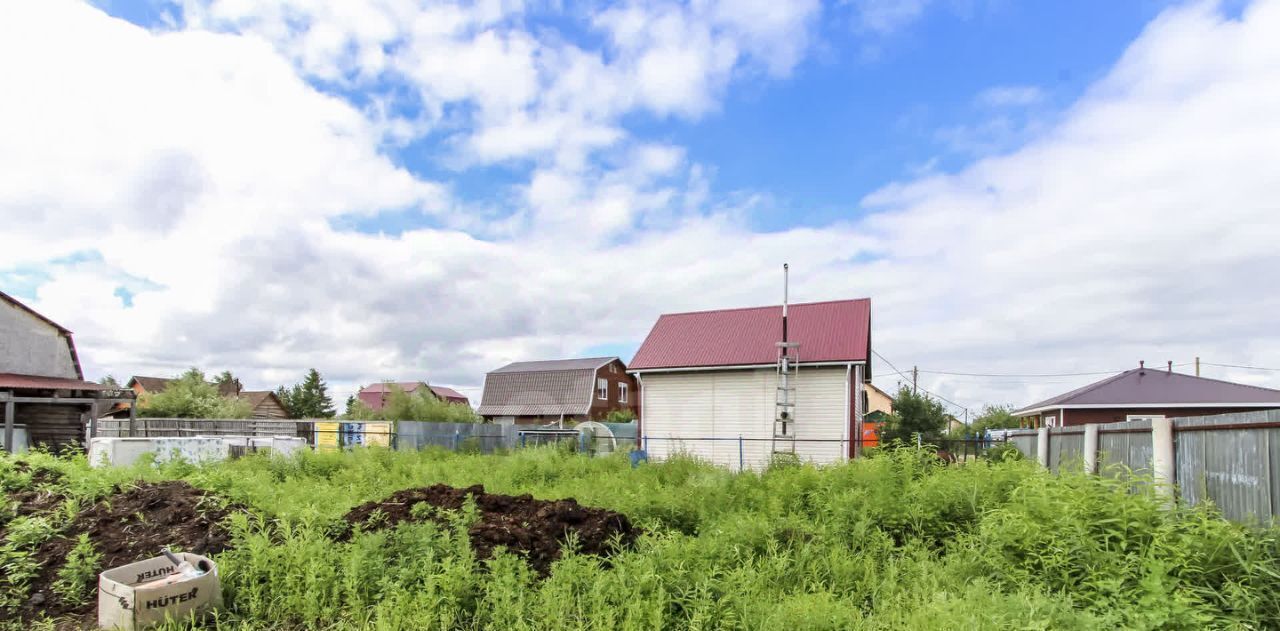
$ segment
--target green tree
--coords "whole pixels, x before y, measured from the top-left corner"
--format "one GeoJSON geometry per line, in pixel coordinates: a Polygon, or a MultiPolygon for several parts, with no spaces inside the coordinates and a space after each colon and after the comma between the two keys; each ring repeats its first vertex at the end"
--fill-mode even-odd
{"type": "Polygon", "coordinates": [[[333,418],[336,414],[333,402],[327,391],[327,385],[315,368],[311,368],[302,382],[286,389],[283,385],[277,390],[277,394],[283,403],[291,418],[333,418]]]}
{"type": "Polygon", "coordinates": [[[1020,427],[1020,419],[1012,415],[1013,406],[1001,405],[987,405],[973,423],[973,432],[980,435],[989,430],[1000,429],[1011,429],[1020,427]]]}
{"type": "Polygon", "coordinates": [[[169,383],[164,390],[158,393],[143,393],[138,404],[138,414],[143,417],[162,418],[248,418],[252,411],[250,405],[245,401],[237,397],[224,397],[220,395],[216,385],[207,381],[203,372],[193,367],[169,383]]]}
{"type": "Polygon", "coordinates": [[[233,374],[230,370],[225,370],[213,379],[213,383],[219,388],[219,392],[233,392],[237,394],[243,389],[240,381],[233,374]]]}
{"type": "Polygon", "coordinates": [[[896,439],[913,445],[918,433],[924,441],[941,439],[947,430],[948,417],[942,403],[925,394],[916,393],[906,386],[900,388],[893,401],[893,412],[886,421],[880,432],[882,444],[896,439]]]}
{"type": "Polygon", "coordinates": [[[100,380],[99,384],[107,387],[113,389],[122,389],[122,388],[118,381],[111,375],[107,375],[100,380]]]}

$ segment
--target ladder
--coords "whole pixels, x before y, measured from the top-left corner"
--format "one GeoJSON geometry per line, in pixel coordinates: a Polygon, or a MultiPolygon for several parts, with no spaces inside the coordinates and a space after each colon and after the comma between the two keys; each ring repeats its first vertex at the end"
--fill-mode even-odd
{"type": "Polygon", "coordinates": [[[796,387],[799,365],[799,344],[792,342],[778,342],[777,378],[775,412],[772,446],[773,453],[795,454],[796,442],[795,427],[796,387]]]}

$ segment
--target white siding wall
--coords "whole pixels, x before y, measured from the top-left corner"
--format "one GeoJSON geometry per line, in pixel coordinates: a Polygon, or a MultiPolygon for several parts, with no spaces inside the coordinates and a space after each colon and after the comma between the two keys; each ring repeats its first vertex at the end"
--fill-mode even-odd
{"type": "MultiPolygon", "coordinates": [[[[762,469],[770,459],[776,380],[774,369],[751,370],[699,371],[643,374],[643,428],[650,456],[658,460],[681,450],[724,466],[762,469]],[[740,458],[738,436],[748,439],[742,442],[740,458]],[[691,440],[697,438],[715,438],[719,440],[691,440]]],[[[848,446],[837,441],[845,438],[846,367],[805,368],[802,364],[797,383],[796,431],[797,437],[796,452],[804,459],[824,463],[842,460],[848,446]],[[802,442],[806,440],[817,440],[833,442],[802,442]]]]}
{"type": "Polygon", "coordinates": [[[64,378],[78,378],[66,339],[54,327],[5,301],[0,303],[0,373],[11,373],[64,378]]]}

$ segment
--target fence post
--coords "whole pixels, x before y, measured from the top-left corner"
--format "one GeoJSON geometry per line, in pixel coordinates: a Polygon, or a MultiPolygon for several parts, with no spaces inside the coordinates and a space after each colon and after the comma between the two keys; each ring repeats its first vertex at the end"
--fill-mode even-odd
{"type": "Polygon", "coordinates": [[[1166,418],[1153,418],[1151,431],[1152,445],[1152,468],[1157,492],[1164,495],[1171,505],[1174,498],[1174,487],[1175,481],[1174,461],[1175,457],[1173,423],[1172,419],[1166,418]]]}
{"type": "Polygon", "coordinates": [[[453,437],[452,449],[454,452],[458,451],[459,446],[460,434],[459,430],[455,430],[453,437]]]}
{"type": "Polygon", "coordinates": [[[1084,468],[1086,474],[1096,474],[1098,470],[1099,430],[1099,425],[1095,423],[1085,424],[1084,431],[1083,446],[1084,468]]]}
{"type": "Polygon", "coordinates": [[[738,438],[739,456],[739,470],[741,473],[744,469],[744,445],[743,436],[740,434],[738,438]]]}
{"type": "Polygon", "coordinates": [[[525,449],[526,445],[526,434],[522,431],[518,433],[520,441],[520,447],[525,449]]]}
{"type": "Polygon", "coordinates": [[[917,448],[921,448],[922,446],[922,439],[921,434],[917,432],[916,435],[916,444],[917,448]]]}
{"type": "Polygon", "coordinates": [[[1048,427],[1042,427],[1038,429],[1037,452],[1037,459],[1041,466],[1049,469],[1049,445],[1050,435],[1048,427]]]}

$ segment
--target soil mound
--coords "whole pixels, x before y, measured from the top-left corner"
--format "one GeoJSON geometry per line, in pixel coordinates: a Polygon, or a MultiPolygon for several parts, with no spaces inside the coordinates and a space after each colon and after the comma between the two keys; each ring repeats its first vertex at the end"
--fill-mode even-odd
{"type": "Polygon", "coordinates": [[[204,555],[215,554],[229,548],[230,534],[222,522],[230,514],[244,509],[237,505],[226,505],[211,494],[181,481],[167,481],[156,483],[145,483],[115,492],[77,515],[58,535],[43,543],[36,551],[34,556],[41,569],[30,585],[29,598],[22,612],[24,618],[31,619],[41,614],[51,617],[71,616],[86,617],[96,612],[96,594],[81,603],[66,603],[51,587],[80,534],[86,534],[101,557],[99,571],[155,556],[165,547],[204,555]]]}
{"type": "Polygon", "coordinates": [[[543,576],[549,573],[552,562],[560,557],[562,547],[571,534],[576,537],[577,551],[607,558],[614,550],[614,540],[623,548],[632,547],[641,532],[625,515],[604,509],[582,506],[572,498],[549,501],[535,499],[528,494],[516,496],[488,494],[481,485],[459,488],[438,484],[433,486],[401,490],[380,501],[369,502],[353,508],[344,518],[348,528],[341,538],[349,538],[352,529],[375,530],[391,528],[403,522],[444,521],[439,511],[414,507],[424,504],[443,511],[456,511],[462,508],[467,497],[474,497],[478,518],[468,529],[471,545],[480,559],[491,558],[495,549],[501,546],[526,558],[530,565],[543,576]]]}

